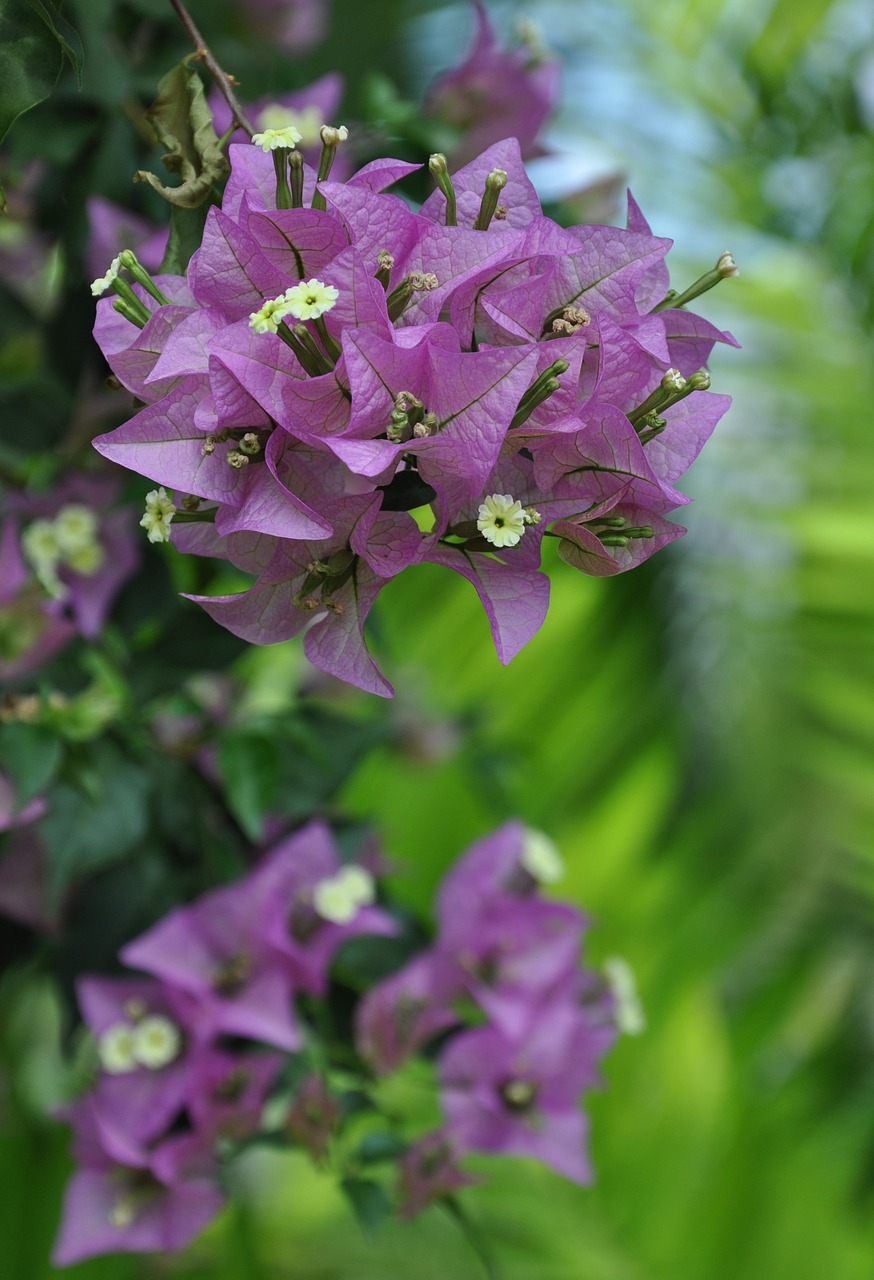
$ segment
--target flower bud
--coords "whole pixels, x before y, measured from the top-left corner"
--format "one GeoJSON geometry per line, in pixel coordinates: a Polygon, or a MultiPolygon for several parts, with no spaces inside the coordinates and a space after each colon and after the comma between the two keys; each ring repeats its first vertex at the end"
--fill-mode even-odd
{"type": "Polygon", "coordinates": [[[719,257],[716,265],[716,269],[722,278],[729,278],[739,275],[739,269],[734,261],[732,254],[728,250],[719,257]]]}

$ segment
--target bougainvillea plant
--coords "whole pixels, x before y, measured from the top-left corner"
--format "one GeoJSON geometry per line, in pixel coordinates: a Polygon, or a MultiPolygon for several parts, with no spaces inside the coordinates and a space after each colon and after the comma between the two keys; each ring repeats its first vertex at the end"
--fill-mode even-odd
{"type": "MultiPolygon", "coordinates": [[[[88,205],[96,341],[111,371],[113,428],[96,436],[89,471],[16,472],[0,530],[0,673],[17,686],[0,704],[0,911],[44,935],[61,936],[90,874],[141,861],[147,901],[105,925],[125,976],[75,976],[87,1089],[59,1112],[74,1130],[74,1161],[53,1260],[63,1266],[102,1252],[176,1251],[199,1233],[225,1204],[233,1158],[256,1143],[302,1148],[335,1175],[363,1222],[393,1211],[408,1219],[436,1201],[456,1212],[474,1154],[530,1157],[580,1185],[591,1180],[583,1094],[599,1084],[599,1063],[619,1033],[642,1028],[631,976],[621,961],[581,968],[585,917],[551,895],[563,866],[551,839],[514,819],[473,845],[439,884],[431,924],[391,899],[376,841],[320,818],[358,759],[383,733],[305,706],[287,723],[247,722],[237,673],[223,673],[224,655],[301,636],[311,666],[381,698],[394,693],[365,644],[365,624],[383,586],[425,563],[465,577],[480,598],[500,661],[508,664],[545,622],[550,598],[543,539],[574,569],[604,578],[633,568],[686,532],[671,516],[689,500],[677,487],[730,404],[711,390],[707,363],[715,343],[737,344],[687,305],[737,269],[729,253],[684,292],[670,288],[667,251],[629,193],[625,226],[562,225],[545,214],[524,166],[557,93],[557,66],[529,34],[518,49],[501,48],[480,3],[471,53],[433,85],[422,110],[449,128],[445,151],[415,160],[373,154],[367,131],[335,124],[344,86],[339,75],[243,106],[179,0],[170,0],[215,82],[210,99],[189,58],[166,76],[148,113],[178,186],[137,171],[172,206],[169,231],[94,195],[88,205]],[[132,580],[141,564],[162,565],[148,543],[186,558],[190,662],[177,609],[164,636],[132,580]],[[384,1101],[391,1081],[407,1070],[425,1080],[442,1118],[431,1128],[384,1101]],[[77,641],[90,644],[92,685],[71,694],[34,681],[77,641]],[[122,501],[121,467],[142,478],[143,510],[122,501]],[[223,568],[224,594],[210,594],[209,562],[223,568]],[[120,597],[128,614],[116,632],[107,622],[120,597]]],[[[320,37],[326,6],[262,2],[249,15],[278,42],[303,47],[320,37]]]]}

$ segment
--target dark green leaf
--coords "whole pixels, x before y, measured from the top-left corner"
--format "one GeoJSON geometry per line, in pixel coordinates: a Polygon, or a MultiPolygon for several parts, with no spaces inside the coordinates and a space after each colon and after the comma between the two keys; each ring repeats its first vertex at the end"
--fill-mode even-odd
{"type": "Polygon", "coordinates": [[[366,1135],[362,1140],[357,1151],[357,1157],[362,1164],[372,1164],[395,1160],[406,1152],[409,1144],[391,1133],[378,1131],[366,1135]]]}
{"type": "Polygon", "coordinates": [[[194,210],[211,199],[215,185],[223,181],[229,171],[229,165],[219,145],[206,99],[202,81],[186,59],[165,76],[159,84],[157,98],[146,113],[160,143],[167,149],[162,159],[169,172],[181,175],[181,184],[168,188],[153,173],[139,170],[134,179],[145,181],[172,205],[194,210]]]}
{"type": "Polygon", "coordinates": [[[362,1231],[370,1239],[374,1238],[380,1227],[391,1210],[391,1203],[382,1185],[370,1179],[358,1178],[344,1178],[341,1183],[341,1188],[349,1200],[362,1231]]]}
{"type": "Polygon", "coordinates": [[[43,727],[12,722],[0,726],[0,770],[9,777],[14,786],[16,803],[20,807],[44,789],[53,779],[62,758],[62,745],[57,736],[43,727]]]}
{"type": "Polygon", "coordinates": [[[81,761],[80,777],[74,782],[64,782],[53,789],[50,810],[40,822],[40,833],[47,855],[50,898],[56,903],[74,879],[124,859],[147,832],[149,776],[138,764],[128,759],[112,744],[102,740],[81,761]]]}
{"type": "MultiPolygon", "coordinates": [[[[60,46],[51,31],[26,0],[0,0],[0,143],[18,117],[48,97],[60,73],[63,63],[63,56],[60,46]]],[[[5,197],[0,186],[0,211],[5,209],[5,197]]]]}
{"type": "Polygon", "coordinates": [[[256,841],[261,837],[264,816],[275,805],[279,788],[279,759],[275,746],[265,738],[251,734],[229,734],[221,741],[219,759],[228,806],[245,833],[251,840],[256,841]]]}
{"type": "Polygon", "coordinates": [[[49,0],[27,0],[30,5],[48,26],[64,53],[70,62],[76,77],[77,85],[81,88],[82,69],[84,62],[84,53],[81,40],[78,33],[68,20],[59,13],[57,7],[49,0]]]}
{"type": "Polygon", "coordinates": [[[184,275],[190,259],[201,243],[207,208],[205,204],[193,209],[171,204],[170,217],[170,235],[160,270],[165,273],[184,275]]]}

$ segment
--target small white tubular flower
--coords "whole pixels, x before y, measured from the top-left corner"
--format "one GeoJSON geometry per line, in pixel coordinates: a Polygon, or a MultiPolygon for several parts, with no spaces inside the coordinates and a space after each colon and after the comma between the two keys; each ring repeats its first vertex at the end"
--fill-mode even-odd
{"type": "Polygon", "coordinates": [[[521,502],[513,499],[511,495],[493,494],[485,497],[478,510],[477,527],[487,541],[499,548],[515,546],[519,543],[526,527],[526,521],[521,502]]]}
{"type": "Polygon", "coordinates": [[[134,1049],[136,1030],[129,1023],[119,1022],[110,1026],[97,1038],[97,1051],[102,1069],[111,1074],[122,1074],[135,1070],[138,1064],[134,1049]]]}
{"type": "Polygon", "coordinates": [[[317,883],[313,891],[313,906],[319,917],[336,924],[345,924],[351,921],[362,907],[373,902],[375,894],[373,877],[360,866],[343,866],[335,875],[317,883]]]}
{"type": "Polygon", "coordinates": [[[147,494],[145,512],[139,523],[146,530],[149,541],[155,543],[169,541],[171,535],[170,524],[176,512],[176,508],[168,496],[164,488],[160,488],[147,494]]]}
{"type": "Polygon", "coordinates": [[[336,146],[348,139],[349,133],[348,128],[343,125],[337,127],[325,125],[320,129],[320,136],[322,143],[326,146],[336,146]]]}
{"type": "Polygon", "coordinates": [[[58,576],[57,569],[61,559],[54,523],[46,519],[38,519],[31,523],[22,536],[22,547],[25,557],[30,564],[44,590],[51,596],[58,598],[63,595],[65,589],[58,576]]]}
{"type": "Polygon", "coordinates": [[[521,866],[540,884],[553,884],[562,878],[565,868],[560,854],[555,844],[545,833],[528,827],[525,832],[523,848],[520,858],[521,866]]]}
{"type": "Polygon", "coordinates": [[[316,278],[309,280],[287,290],[284,296],[286,306],[289,313],[299,320],[317,319],[326,312],[333,308],[340,293],[334,286],[325,284],[316,278]]]}
{"type": "Polygon", "coordinates": [[[257,334],[268,333],[277,333],[279,325],[290,312],[286,299],[289,289],[286,293],[270,300],[266,301],[260,310],[250,314],[249,319],[250,328],[257,334]]]}
{"type": "Polygon", "coordinates": [[[302,134],[292,125],[286,125],[280,128],[270,128],[253,135],[252,142],[261,148],[265,153],[279,148],[294,149],[296,145],[302,141],[302,134]]]}
{"type": "Polygon", "coordinates": [[[98,517],[94,510],[80,503],[71,503],[62,508],[55,517],[54,524],[55,536],[59,550],[66,557],[92,545],[96,541],[98,528],[98,517]]]}
{"type": "Polygon", "coordinates": [[[134,1027],[132,1051],[136,1062],[152,1070],[160,1069],[176,1059],[181,1047],[181,1034],[177,1025],[167,1017],[153,1014],[145,1017],[134,1027]]]}
{"type": "Polygon", "coordinates": [[[122,1194],[114,1201],[107,1214],[107,1220],[110,1225],[121,1231],[131,1227],[137,1216],[137,1210],[133,1198],[129,1195],[122,1194]]]}
{"type": "Polygon", "coordinates": [[[73,503],[62,508],[55,518],[53,525],[56,542],[62,559],[74,572],[87,576],[93,575],[102,566],[105,556],[104,549],[98,538],[99,520],[96,512],[83,504],[73,503]]]}
{"type": "Polygon", "coordinates": [[[52,522],[46,519],[39,519],[32,522],[22,535],[22,544],[25,556],[34,568],[41,565],[55,565],[60,558],[60,549],[58,545],[56,531],[52,522]]]}
{"type": "Polygon", "coordinates": [[[96,297],[101,295],[108,290],[118,276],[121,267],[120,254],[112,260],[109,268],[104,276],[93,281],[90,287],[92,295],[96,297]]]}
{"type": "Polygon", "coordinates": [[[615,1017],[617,1028],[621,1033],[629,1035],[640,1035],[646,1028],[646,1019],[639,997],[633,971],[627,961],[619,957],[611,957],[604,961],[604,973],[615,1003],[615,1017]]]}
{"type": "Polygon", "coordinates": [[[74,551],[65,554],[65,562],[74,572],[83,576],[93,576],[103,565],[105,558],[104,548],[96,539],[94,542],[83,546],[74,551]]]}

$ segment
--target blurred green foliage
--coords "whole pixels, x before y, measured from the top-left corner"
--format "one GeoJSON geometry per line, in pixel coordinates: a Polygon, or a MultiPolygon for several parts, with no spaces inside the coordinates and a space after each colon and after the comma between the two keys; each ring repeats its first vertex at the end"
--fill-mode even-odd
{"type": "MultiPolygon", "coordinates": [[[[591,581],[553,565],[553,603],[545,629],[506,671],[497,666],[474,594],[425,567],[387,589],[373,638],[399,676],[397,704],[362,717],[342,694],[319,688],[320,707],[298,705],[299,653],[293,645],[235,657],[251,719],[220,748],[231,813],[250,838],[269,799],[294,816],[308,761],[339,749],[335,730],[320,734],[324,716],[352,714],[371,749],[357,763],[338,759],[339,807],[353,819],[374,819],[397,866],[393,888],[409,906],[426,911],[434,884],[460,848],[512,812],[551,833],[571,866],[561,889],[593,914],[592,956],[626,955],[638,974],[649,1026],[643,1038],[621,1042],[607,1064],[608,1088],[591,1101],[596,1186],[582,1191],[523,1161],[481,1161],[487,1184],[463,1196],[507,1280],[869,1280],[874,1256],[874,772],[873,768],[874,460],[870,442],[874,244],[873,32],[863,4],[625,0],[611,12],[634,72],[635,107],[642,119],[652,102],[683,110],[713,131],[705,174],[682,188],[684,220],[732,226],[746,250],[740,280],[723,287],[714,318],[736,330],[746,350],[718,360],[719,389],[735,392],[735,408],[699,469],[690,538],[626,580],[591,581]],[[291,768],[293,778],[269,765],[271,749],[291,768]]],[[[15,122],[5,180],[12,191],[28,157],[40,157],[56,178],[39,192],[38,221],[59,238],[66,267],[48,331],[14,301],[0,313],[0,385],[9,422],[38,384],[45,412],[27,423],[48,445],[59,437],[85,361],[88,307],[76,271],[84,192],[96,189],[154,215],[150,194],[127,183],[147,153],[141,117],[159,76],[186,51],[168,25],[148,27],[157,4],[81,0],[70,7],[87,47],[82,97],[65,76],[54,99],[15,122]],[[132,64],[105,56],[114,41],[134,53],[132,64]]],[[[360,1236],[339,1190],[292,1155],[251,1153],[238,1164],[237,1204],[180,1259],[103,1258],[73,1269],[86,1280],[174,1277],[334,1280],[473,1278],[484,1272],[455,1226],[434,1210],[410,1227],[386,1224],[372,1243],[360,1236]]],[[[2,1106],[0,1229],[11,1274],[26,1280],[54,1275],[46,1260],[68,1164],[65,1132],[44,1114],[70,1087],[60,1048],[67,1015],[32,954],[0,982],[0,1040],[9,1071],[2,1106]]],[[[406,7],[335,0],[332,37],[310,64],[282,66],[277,52],[250,47],[229,3],[200,7],[220,55],[245,81],[288,87],[336,66],[353,76],[352,110],[365,98],[354,67],[374,67],[405,83],[424,55],[403,26],[406,7]]],[[[112,916],[126,892],[166,906],[154,852],[146,849],[103,879],[86,924],[105,927],[103,952],[134,923],[112,916]]],[[[163,609],[164,647],[130,662],[138,699],[165,687],[174,619],[160,568],[141,614],[163,609]]],[[[192,798],[175,796],[169,772],[158,790],[166,831],[196,858],[206,835],[192,798]]],[[[191,642],[220,665],[240,651],[212,628],[191,642]]],[[[66,819],[99,857],[101,828],[71,811],[66,819]]],[[[95,775],[115,778],[112,742],[93,745],[95,775]]],[[[237,850],[213,850],[196,877],[233,865],[237,850]]],[[[421,1080],[398,1080],[409,1106],[431,1102],[421,1080]]],[[[13,426],[2,461],[19,466],[13,426]]],[[[143,797],[131,795],[127,820],[133,829],[143,797]]],[[[34,771],[59,768],[50,748],[34,771]]],[[[564,6],[548,7],[559,36],[564,6]]]]}

